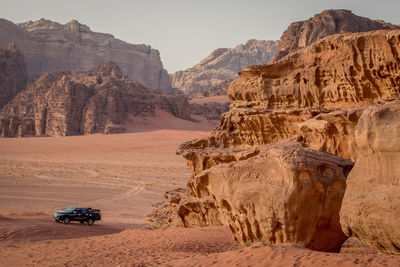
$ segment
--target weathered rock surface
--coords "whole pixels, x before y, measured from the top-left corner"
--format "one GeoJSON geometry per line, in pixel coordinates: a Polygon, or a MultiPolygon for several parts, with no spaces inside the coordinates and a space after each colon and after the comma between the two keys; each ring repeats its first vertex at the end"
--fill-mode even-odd
{"type": "Polygon", "coordinates": [[[367,107],[397,98],[400,92],[400,29],[364,33],[344,34],[327,37],[274,63],[267,65],[248,67],[239,73],[239,78],[230,84],[229,95],[232,101],[229,112],[223,114],[219,125],[207,138],[186,142],[179,147],[178,153],[185,157],[192,172],[188,185],[190,196],[200,198],[211,196],[220,215],[221,222],[229,228],[237,240],[242,243],[262,238],[270,242],[301,242],[310,248],[336,252],[345,239],[339,225],[339,211],[345,187],[345,179],[353,163],[338,156],[353,160],[358,158],[361,148],[356,143],[354,134],[361,115],[367,107]],[[298,143],[287,142],[282,139],[293,139],[298,143]]]}
{"type": "MultiPolygon", "coordinates": [[[[216,84],[215,86],[210,87],[202,88],[198,91],[190,95],[189,96],[190,99],[197,99],[209,97],[218,96],[225,96],[228,94],[228,90],[230,83],[235,79],[228,79],[216,84]]],[[[234,76],[237,77],[237,74],[234,76]]]]}
{"type": "Polygon", "coordinates": [[[336,154],[353,160],[357,158],[357,148],[354,141],[354,130],[364,106],[392,97],[400,93],[400,71],[399,67],[400,37],[400,30],[385,30],[368,33],[346,34],[328,37],[273,64],[249,67],[240,72],[239,78],[230,85],[229,94],[232,102],[230,111],[223,115],[219,125],[208,138],[194,142],[191,146],[204,147],[231,147],[242,148],[271,143],[279,140],[301,135],[312,148],[336,154]]]}
{"type": "Polygon", "coordinates": [[[171,75],[171,81],[172,87],[178,88],[189,96],[193,95],[202,96],[220,95],[224,93],[227,83],[236,78],[239,71],[245,67],[252,65],[266,64],[272,59],[276,52],[277,46],[277,41],[250,40],[245,44],[239,45],[232,49],[226,48],[220,48],[215,50],[198,64],[184,71],[179,71],[171,75]]]}
{"type": "Polygon", "coordinates": [[[6,48],[0,49],[0,109],[6,104],[19,92],[24,89],[27,79],[27,74],[23,55],[19,52],[14,43],[10,43],[6,48]]]}
{"type": "Polygon", "coordinates": [[[239,73],[239,79],[230,84],[229,95],[237,107],[259,106],[270,109],[280,109],[318,107],[338,107],[346,105],[366,104],[400,93],[399,53],[400,49],[400,29],[386,30],[363,33],[329,36],[300,51],[294,53],[278,62],[267,65],[248,67],[239,73]]]}
{"type": "Polygon", "coordinates": [[[214,120],[219,121],[221,118],[222,114],[230,110],[229,109],[230,102],[220,103],[216,102],[196,103],[192,103],[191,101],[190,106],[190,110],[192,115],[197,115],[205,117],[208,120],[214,120]]]}
{"type": "Polygon", "coordinates": [[[44,19],[22,23],[17,25],[4,19],[0,19],[0,47],[5,47],[10,42],[14,42],[25,57],[25,61],[29,76],[45,73],[53,73],[63,71],[87,71],[106,61],[114,61],[130,79],[138,81],[148,88],[156,88],[165,91],[170,87],[169,77],[161,62],[159,52],[144,44],[130,44],[115,38],[110,34],[92,32],[89,27],[74,20],[64,25],[44,19]]]}
{"type": "Polygon", "coordinates": [[[334,155],[307,149],[294,142],[287,142],[272,145],[262,148],[258,155],[250,158],[217,165],[202,172],[192,178],[189,183],[191,195],[201,198],[211,196],[220,215],[221,222],[230,229],[235,239],[242,244],[248,241],[252,242],[262,239],[270,243],[302,243],[308,248],[325,251],[338,251],[346,238],[341,230],[339,220],[339,212],[346,185],[346,177],[353,164],[351,161],[342,159],[334,155]]]}
{"type": "Polygon", "coordinates": [[[164,195],[166,201],[154,204],[153,207],[153,213],[145,218],[151,222],[153,228],[180,227],[196,227],[217,226],[221,225],[218,213],[211,197],[199,198],[195,198],[188,195],[187,190],[180,188],[174,190],[165,192],[164,195]]]}
{"type": "Polygon", "coordinates": [[[85,134],[101,132],[106,134],[122,132],[125,130],[123,124],[132,116],[153,116],[156,108],[165,110],[180,118],[190,119],[190,111],[187,99],[179,95],[166,95],[157,90],[148,89],[136,81],[132,81],[122,74],[121,70],[114,62],[107,62],[90,71],[78,73],[74,75],[69,72],[50,74],[44,74],[31,83],[3,108],[0,123],[0,136],[4,137],[27,136],[60,136],[85,134]]]}
{"type": "Polygon", "coordinates": [[[278,60],[288,54],[297,50],[308,46],[318,40],[330,35],[341,33],[352,32],[352,33],[394,28],[395,26],[380,20],[373,20],[355,15],[350,10],[326,10],[305,21],[293,22],[282,35],[278,46],[278,50],[274,60],[278,60]]]}
{"type": "Polygon", "coordinates": [[[347,187],[340,213],[340,220],[344,231],[348,236],[352,235],[359,238],[363,243],[380,252],[400,254],[400,163],[400,101],[394,101],[393,103],[371,107],[364,112],[360,119],[356,129],[355,136],[360,153],[355,165],[348,177],[347,187]]]}

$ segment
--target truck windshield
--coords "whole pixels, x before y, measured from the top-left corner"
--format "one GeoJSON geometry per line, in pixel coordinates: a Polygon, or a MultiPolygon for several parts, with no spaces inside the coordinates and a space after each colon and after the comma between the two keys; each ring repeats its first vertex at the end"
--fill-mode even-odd
{"type": "Polygon", "coordinates": [[[73,211],[77,208],[75,207],[67,207],[69,208],[65,208],[64,211],[68,212],[72,212],[73,211]]]}

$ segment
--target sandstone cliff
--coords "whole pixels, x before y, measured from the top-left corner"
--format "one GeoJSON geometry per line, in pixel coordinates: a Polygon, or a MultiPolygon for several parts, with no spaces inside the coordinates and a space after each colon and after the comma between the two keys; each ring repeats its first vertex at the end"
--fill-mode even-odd
{"type": "Polygon", "coordinates": [[[196,95],[197,97],[205,96],[220,95],[225,93],[228,83],[236,78],[239,71],[245,67],[252,65],[266,64],[272,59],[275,54],[277,47],[277,41],[270,41],[250,40],[245,44],[241,44],[232,49],[226,48],[220,48],[215,50],[198,64],[184,71],[179,71],[171,75],[171,81],[172,87],[178,88],[189,96],[196,95]]]}
{"type": "Polygon", "coordinates": [[[274,60],[277,60],[287,55],[287,54],[308,46],[318,40],[330,35],[341,33],[352,32],[352,33],[394,28],[395,26],[380,20],[373,20],[355,15],[350,10],[326,10],[305,21],[293,22],[282,35],[278,46],[278,50],[274,60]]]}
{"type": "Polygon", "coordinates": [[[192,174],[187,186],[192,199],[211,197],[220,216],[220,220],[240,243],[262,239],[269,243],[290,242],[299,242],[310,248],[336,252],[345,238],[339,224],[339,212],[345,188],[345,182],[353,163],[338,157],[343,157],[355,161],[360,153],[354,135],[358,122],[366,108],[383,100],[396,98],[400,93],[400,29],[329,36],[272,64],[248,67],[239,73],[239,78],[230,85],[229,96],[232,101],[229,112],[223,115],[219,125],[208,137],[182,144],[177,152],[185,157],[192,174]],[[312,211],[321,210],[321,202],[325,213],[312,214],[312,211]],[[311,225],[310,218],[320,226],[311,225]]]}
{"type": "Polygon", "coordinates": [[[10,43],[6,48],[0,49],[0,109],[6,104],[20,91],[25,88],[25,86],[27,79],[27,74],[23,55],[19,52],[14,43],[10,43]]]}
{"type": "Polygon", "coordinates": [[[64,25],[44,19],[22,23],[17,25],[4,19],[0,19],[0,47],[4,47],[10,42],[14,42],[25,57],[28,74],[30,76],[45,73],[51,73],[63,71],[87,71],[104,62],[109,61],[114,61],[130,79],[138,81],[148,88],[157,88],[165,91],[169,88],[170,84],[168,73],[163,68],[160,58],[159,52],[144,44],[130,44],[115,38],[110,34],[99,33],[91,31],[89,27],[73,20],[64,25]]]}
{"type": "Polygon", "coordinates": [[[78,73],[74,75],[69,72],[51,74],[45,73],[32,82],[2,109],[2,116],[0,122],[0,136],[4,137],[25,136],[56,136],[75,135],[102,132],[107,134],[125,131],[123,125],[130,116],[153,116],[156,108],[165,110],[180,118],[190,119],[190,113],[188,101],[185,97],[178,95],[164,95],[161,91],[147,89],[138,82],[129,80],[115,63],[107,62],[90,71],[78,73]]]}

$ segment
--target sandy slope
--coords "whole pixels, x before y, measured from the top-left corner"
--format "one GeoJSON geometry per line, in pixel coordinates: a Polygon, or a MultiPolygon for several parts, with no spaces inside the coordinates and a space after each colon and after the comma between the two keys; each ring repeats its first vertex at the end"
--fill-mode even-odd
{"type": "MultiPolygon", "coordinates": [[[[65,240],[51,240],[40,242],[22,244],[18,243],[8,243],[0,248],[0,266],[280,266],[313,266],[317,267],[326,266],[400,266],[400,256],[372,254],[340,254],[311,251],[298,246],[289,244],[281,245],[265,246],[261,243],[256,243],[246,248],[239,247],[232,239],[230,233],[222,227],[209,227],[211,228],[193,229],[141,230],[129,230],[115,234],[65,240]]],[[[77,226],[69,225],[64,228],[77,228],[77,226]]]]}

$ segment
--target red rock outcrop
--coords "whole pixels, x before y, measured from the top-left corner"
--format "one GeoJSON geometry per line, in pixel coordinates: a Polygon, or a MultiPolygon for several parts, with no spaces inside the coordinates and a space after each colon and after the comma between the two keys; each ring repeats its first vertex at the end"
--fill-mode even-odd
{"type": "Polygon", "coordinates": [[[374,106],[366,110],[361,117],[356,129],[355,136],[360,152],[355,165],[348,177],[347,187],[340,213],[340,219],[344,232],[349,236],[358,237],[363,243],[380,252],[400,254],[400,170],[400,100],[387,104],[374,106]]]}
{"type": "Polygon", "coordinates": [[[25,65],[24,60],[24,56],[19,52],[14,43],[10,43],[6,48],[0,49],[0,109],[6,104],[19,92],[24,89],[27,79],[27,74],[25,65]]]}
{"type": "Polygon", "coordinates": [[[167,111],[178,117],[185,119],[190,119],[190,111],[187,99],[179,95],[165,95],[160,91],[148,89],[136,81],[132,81],[122,74],[121,70],[114,62],[107,62],[88,72],[81,72],[74,75],[69,72],[53,74],[44,74],[31,83],[3,108],[0,124],[0,136],[4,137],[25,136],[58,136],[87,134],[100,132],[105,133],[116,133],[124,131],[123,123],[128,119],[129,115],[136,116],[154,116],[155,109],[159,108],[167,111]]]}
{"type": "Polygon", "coordinates": [[[219,214],[210,196],[202,198],[195,198],[189,195],[186,189],[179,188],[174,190],[165,192],[164,195],[166,201],[154,204],[153,205],[153,213],[147,216],[146,215],[146,220],[150,222],[153,228],[182,227],[197,227],[218,226],[222,225],[220,221],[219,214]]]}
{"type": "Polygon", "coordinates": [[[359,119],[366,107],[376,104],[382,100],[396,98],[400,93],[400,29],[329,36],[272,64],[248,67],[239,73],[239,78],[230,85],[229,96],[232,101],[229,112],[223,114],[220,124],[205,138],[184,143],[177,152],[185,157],[192,172],[188,185],[190,196],[200,198],[211,196],[220,215],[222,223],[230,229],[236,239],[242,243],[262,238],[270,243],[287,242],[302,242],[308,247],[321,250],[336,251],[345,239],[339,224],[339,211],[345,187],[345,181],[353,163],[336,156],[356,160],[360,151],[355,142],[354,132],[359,119]],[[310,217],[317,225],[306,223],[310,217]],[[281,139],[293,139],[298,142],[286,142],[281,139]],[[317,216],[311,210],[320,211],[317,216]],[[332,244],[326,240],[335,240],[332,244]],[[322,227],[319,233],[318,224],[322,227]]]}
{"type": "Polygon", "coordinates": [[[308,46],[318,40],[330,35],[341,33],[352,32],[352,33],[394,28],[395,26],[380,20],[373,20],[355,15],[350,10],[326,10],[321,13],[316,15],[308,20],[296,22],[292,23],[282,35],[278,46],[278,50],[274,60],[278,60],[288,54],[297,50],[308,46]]]}
{"type": "Polygon", "coordinates": [[[365,33],[330,36],[273,64],[249,67],[239,73],[239,79],[231,83],[228,96],[232,99],[231,110],[223,115],[219,125],[207,139],[197,141],[194,146],[205,147],[247,147],[266,144],[301,134],[313,148],[332,153],[354,160],[358,156],[354,141],[354,129],[364,106],[400,93],[400,56],[400,29],[365,33]]]}
{"type": "Polygon", "coordinates": [[[268,243],[301,243],[308,248],[325,251],[338,251],[346,238],[341,230],[339,220],[339,212],[346,185],[346,177],[353,164],[351,161],[342,159],[334,155],[307,149],[294,142],[286,142],[263,147],[258,155],[246,160],[233,161],[209,168],[192,178],[189,183],[191,194],[199,198],[211,196],[220,215],[221,222],[230,229],[234,237],[239,243],[252,242],[263,239],[268,243]]]}
{"type": "Polygon", "coordinates": [[[259,106],[271,109],[306,108],[311,107],[337,107],[346,105],[365,104],[400,93],[399,55],[400,49],[400,29],[353,34],[345,34],[326,37],[310,46],[272,64],[260,66],[248,67],[239,73],[239,79],[230,84],[229,95],[237,107],[259,106]]]}
{"type": "Polygon", "coordinates": [[[277,46],[277,41],[248,40],[246,44],[239,45],[232,49],[228,48],[220,48],[215,50],[198,64],[184,71],[179,71],[171,75],[171,81],[172,87],[179,89],[189,96],[190,98],[223,94],[226,90],[228,83],[237,77],[238,72],[245,67],[252,65],[266,64],[272,59],[276,52],[277,46]]]}
{"type": "Polygon", "coordinates": [[[115,62],[130,79],[135,80],[139,82],[148,88],[153,88],[160,89],[164,91],[168,90],[170,86],[170,80],[167,72],[163,67],[160,57],[159,52],[147,45],[141,44],[130,44],[115,38],[110,34],[92,32],[88,26],[81,24],[77,21],[73,20],[64,25],[44,19],[22,23],[17,25],[4,19],[0,19],[0,47],[4,47],[10,42],[14,42],[24,56],[28,74],[29,76],[66,71],[76,72],[77,71],[87,71],[95,67],[104,62],[111,61],[115,62]]]}

